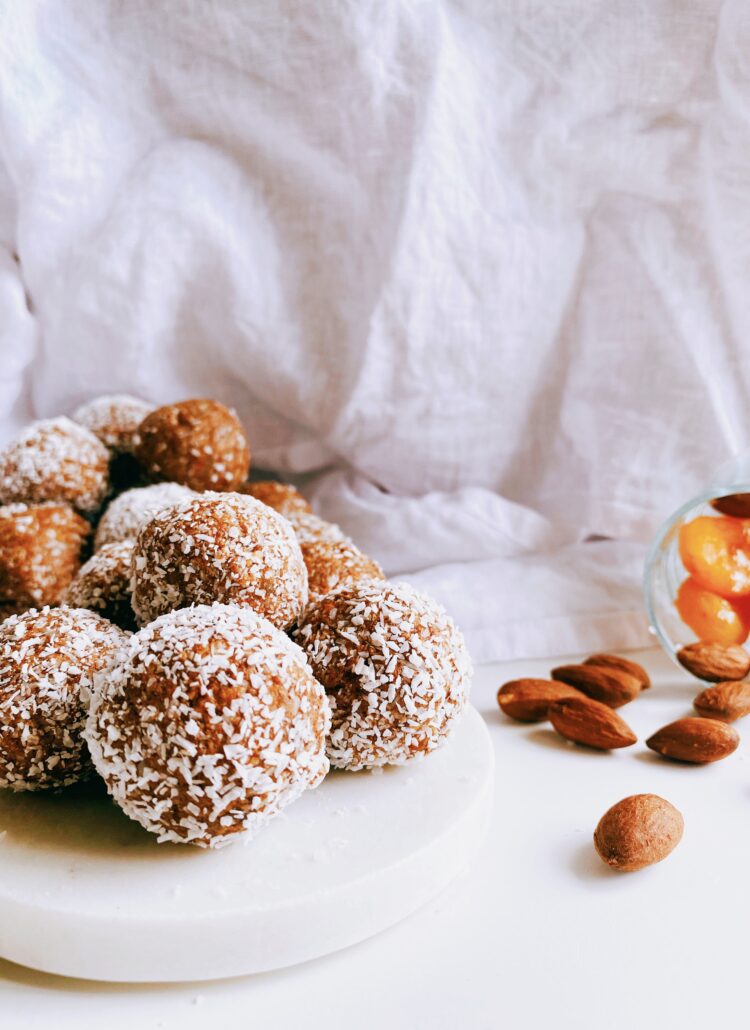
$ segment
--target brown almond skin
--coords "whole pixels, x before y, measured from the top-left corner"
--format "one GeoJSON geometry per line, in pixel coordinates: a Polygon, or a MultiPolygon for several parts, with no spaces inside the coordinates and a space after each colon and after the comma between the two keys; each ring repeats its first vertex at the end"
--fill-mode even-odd
{"type": "Polygon", "coordinates": [[[716,498],[710,502],[713,508],[721,513],[731,517],[742,518],[750,518],[750,493],[738,493],[716,498]]]}
{"type": "Polygon", "coordinates": [[[640,682],[642,690],[651,688],[651,681],[649,675],[643,666],[636,662],[617,655],[605,653],[597,653],[588,657],[583,664],[615,669],[633,676],[640,682]]]}
{"type": "Polygon", "coordinates": [[[639,680],[626,672],[609,667],[583,664],[558,667],[552,670],[551,675],[553,679],[569,684],[590,698],[603,703],[612,708],[617,708],[631,701],[640,694],[642,688],[639,680]]]}
{"type": "Polygon", "coordinates": [[[701,641],[682,647],[676,654],[677,659],[684,668],[698,678],[711,682],[734,681],[744,679],[750,671],[750,654],[742,647],[738,645],[725,646],[701,641]]]}
{"type": "Polygon", "coordinates": [[[524,722],[539,722],[547,719],[549,706],[552,702],[569,697],[583,697],[579,691],[567,684],[550,680],[530,678],[521,678],[502,685],[497,692],[497,701],[504,714],[516,720],[524,722]]]}
{"type": "Polygon", "coordinates": [[[548,716],[554,728],[566,739],[600,750],[607,750],[630,746],[636,742],[637,738],[630,728],[609,706],[586,697],[561,699],[549,705],[548,716]]]}
{"type": "Polygon", "coordinates": [[[740,739],[736,729],[718,720],[701,717],[686,717],[663,727],[645,742],[649,748],[662,756],[675,760],[699,764],[706,764],[720,760],[733,753],[739,745],[740,739]]]}
{"type": "Polygon", "coordinates": [[[750,683],[746,681],[725,681],[707,688],[695,697],[693,704],[696,710],[703,717],[715,719],[725,722],[731,722],[750,714],[750,683]]]}
{"type": "Polygon", "coordinates": [[[680,812],[666,800],[654,794],[641,794],[627,797],[610,808],[600,820],[594,833],[594,844],[597,852],[604,862],[613,869],[624,872],[636,871],[663,860],[672,852],[682,839],[684,828],[684,821],[680,812]]]}

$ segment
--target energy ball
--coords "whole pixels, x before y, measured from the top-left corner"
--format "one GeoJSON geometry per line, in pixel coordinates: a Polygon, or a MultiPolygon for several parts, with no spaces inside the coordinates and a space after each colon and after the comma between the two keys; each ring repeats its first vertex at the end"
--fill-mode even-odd
{"type": "Polygon", "coordinates": [[[234,491],[247,480],[250,461],[249,446],[242,426],[234,412],[215,401],[196,399],[165,406],[150,413],[140,425],[136,457],[151,479],[174,481],[198,491],[234,491]]]}
{"type": "Polygon", "coordinates": [[[205,494],[176,508],[167,509],[154,517],[139,533],[133,556],[133,605],[139,624],[143,625],[169,611],[194,604],[227,603],[250,607],[264,616],[277,627],[286,629],[295,622],[307,601],[307,575],[301,552],[291,527],[285,518],[252,497],[233,494],[205,494]]]}
{"type": "Polygon", "coordinates": [[[300,545],[322,541],[337,542],[335,541],[350,542],[338,525],[324,520],[313,514],[292,512],[285,516],[292,525],[300,545]]]}
{"type": "Polygon", "coordinates": [[[112,673],[97,678],[85,734],[95,766],[115,801],[127,815],[166,842],[188,843],[214,848],[228,843],[239,833],[253,833],[307,789],[317,786],[329,770],[324,745],[331,718],[323,689],[313,676],[300,649],[288,637],[252,610],[225,605],[191,607],[164,615],[132,637],[122,659],[112,673]]]}
{"type": "Polygon", "coordinates": [[[165,483],[130,489],[121,494],[112,501],[105,510],[98,524],[95,536],[95,548],[99,549],[105,545],[136,537],[141,528],[157,514],[166,508],[186,502],[196,496],[194,492],[185,487],[175,483],[165,483]]]}
{"type": "Polygon", "coordinates": [[[391,764],[401,764],[441,747],[467,702],[472,668],[462,635],[445,611],[434,601],[404,584],[366,581],[338,591],[309,606],[293,636],[306,653],[315,676],[324,685],[332,708],[332,730],[326,747],[332,766],[353,771],[391,764]]]}
{"type": "Polygon", "coordinates": [[[138,428],[145,417],[155,409],[153,405],[138,398],[127,395],[104,395],[96,398],[77,408],[72,417],[75,422],[83,426],[96,435],[105,446],[115,454],[129,454],[133,452],[138,441],[138,428]]]}
{"type": "Polygon", "coordinates": [[[88,753],[83,738],[88,693],[92,687],[94,674],[109,668],[128,636],[91,611],[64,608],[43,608],[12,616],[0,624],[0,786],[20,791],[63,787],[87,778],[92,771],[88,753]]]}
{"type": "Polygon", "coordinates": [[[384,580],[384,575],[380,566],[349,541],[328,541],[324,540],[300,545],[308,576],[308,592],[311,603],[339,589],[352,586],[365,579],[384,580]]]}
{"type": "Polygon", "coordinates": [[[96,612],[124,630],[133,631],[137,626],[131,603],[131,560],[134,547],[134,539],[106,545],[96,552],[80,569],[63,595],[62,602],[71,607],[87,609],[96,612]]]}
{"type": "Polygon", "coordinates": [[[66,417],[34,422],[24,430],[0,452],[0,503],[53,501],[69,503],[82,512],[93,512],[99,508],[108,490],[109,451],[94,434],[66,417]]]}
{"type": "Polygon", "coordinates": [[[257,481],[244,484],[239,488],[239,492],[253,497],[287,517],[292,514],[311,514],[312,510],[307,500],[290,484],[267,480],[268,481],[257,481]]]}
{"type": "Polygon", "coordinates": [[[36,504],[17,503],[0,507],[0,605],[11,609],[22,610],[34,606],[55,605],[81,565],[83,551],[90,533],[90,525],[67,504],[50,502],[36,504]]]}

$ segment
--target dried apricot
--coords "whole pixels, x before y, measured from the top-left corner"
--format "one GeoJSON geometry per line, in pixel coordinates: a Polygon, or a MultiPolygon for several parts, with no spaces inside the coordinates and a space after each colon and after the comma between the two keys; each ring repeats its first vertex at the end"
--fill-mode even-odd
{"type": "Polygon", "coordinates": [[[703,641],[725,645],[740,644],[744,642],[750,632],[750,605],[746,602],[733,602],[703,588],[696,580],[688,578],[680,586],[675,602],[676,608],[683,622],[703,641]]]}
{"type": "Polygon", "coordinates": [[[733,518],[700,516],[681,526],[679,534],[679,551],[682,561],[691,577],[705,589],[728,599],[750,595],[750,522],[733,518]]]}

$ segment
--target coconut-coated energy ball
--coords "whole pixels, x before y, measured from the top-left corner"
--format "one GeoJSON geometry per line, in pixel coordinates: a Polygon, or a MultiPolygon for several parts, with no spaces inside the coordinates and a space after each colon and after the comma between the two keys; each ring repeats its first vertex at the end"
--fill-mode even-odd
{"type": "Polygon", "coordinates": [[[244,430],[234,411],[213,400],[194,399],[160,407],[149,414],[140,425],[136,457],[151,479],[174,481],[198,491],[234,491],[247,480],[250,462],[250,452],[244,430]]]}
{"type": "Polygon", "coordinates": [[[135,397],[127,395],[104,395],[96,398],[78,407],[72,416],[72,420],[90,430],[114,454],[132,453],[138,440],[138,428],[145,417],[154,409],[154,405],[135,397]]]}
{"type": "Polygon", "coordinates": [[[267,480],[245,483],[239,488],[239,492],[252,496],[287,517],[293,513],[306,514],[312,514],[312,509],[309,503],[295,487],[290,484],[267,480]]]}
{"type": "Polygon", "coordinates": [[[328,770],[324,743],[331,719],[324,691],[311,672],[302,652],[288,637],[250,609],[224,605],[190,607],[160,617],[131,638],[122,659],[113,672],[97,678],[85,734],[95,766],[119,807],[163,842],[191,843],[214,848],[230,842],[239,833],[255,831],[307,789],[317,786],[328,770]]]}
{"type": "Polygon", "coordinates": [[[133,631],[137,626],[131,603],[131,560],[135,542],[131,539],[106,545],[92,555],[79,570],[62,597],[63,603],[71,607],[88,609],[97,613],[123,629],[133,631]]]}
{"type": "Polygon", "coordinates": [[[301,549],[308,575],[308,593],[310,602],[314,602],[332,592],[367,579],[384,580],[383,571],[377,562],[367,556],[349,541],[320,541],[302,544],[301,549]]]}
{"type": "Polygon", "coordinates": [[[95,673],[110,666],[127,638],[126,634],[91,611],[63,608],[43,608],[12,616],[0,624],[0,786],[20,791],[62,787],[86,778],[92,770],[82,734],[86,716],[86,703],[95,673]]]}
{"type": "Polygon", "coordinates": [[[227,603],[250,607],[284,630],[295,622],[307,601],[307,574],[300,549],[291,526],[284,517],[253,498],[235,493],[219,494],[202,495],[178,507],[168,509],[156,515],[139,533],[133,556],[133,606],[140,626],[169,611],[194,604],[227,603]]]}
{"type": "Polygon", "coordinates": [[[92,512],[99,508],[108,490],[109,451],[94,434],[66,417],[33,422],[0,452],[0,503],[53,501],[69,503],[81,512],[92,512]]]}
{"type": "Polygon", "coordinates": [[[334,542],[338,541],[345,542],[350,542],[339,526],[310,513],[290,512],[285,516],[292,525],[300,545],[324,541],[334,542]]]}
{"type": "Polygon", "coordinates": [[[338,591],[308,606],[293,636],[306,653],[315,676],[324,685],[332,708],[332,728],[328,743],[328,755],[333,767],[355,770],[402,763],[441,747],[468,700],[472,667],[462,635],[445,611],[434,601],[405,585],[369,580],[338,591]]]}
{"type": "Polygon", "coordinates": [[[95,548],[99,549],[105,545],[136,537],[141,528],[157,514],[167,508],[182,503],[195,497],[195,492],[177,483],[164,483],[129,489],[113,499],[104,512],[98,524],[95,536],[95,548]]]}
{"type": "Polygon", "coordinates": [[[84,549],[90,533],[90,524],[66,503],[43,502],[36,504],[15,503],[0,507],[0,604],[16,610],[56,604],[80,566],[84,549]]]}

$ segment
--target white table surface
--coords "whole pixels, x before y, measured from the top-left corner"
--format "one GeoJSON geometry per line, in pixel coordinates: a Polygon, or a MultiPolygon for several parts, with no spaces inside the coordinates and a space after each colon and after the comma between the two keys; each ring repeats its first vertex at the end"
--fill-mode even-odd
{"type": "MultiPolygon", "coordinates": [[[[494,821],[487,842],[472,868],[426,908],[374,939],[338,954],[277,973],[197,985],[133,987],[64,980],[0,962],[0,1025],[5,1030],[35,1030],[229,1027],[310,1028],[541,1028],[707,1027],[744,1022],[748,973],[745,921],[750,915],[750,744],[744,743],[730,759],[704,768],[672,764],[651,754],[641,743],[626,751],[602,754],[566,745],[546,725],[522,726],[500,716],[493,696],[500,682],[521,675],[544,675],[553,663],[545,659],[481,667],[476,676],[473,701],[487,721],[496,751],[497,777],[494,821]],[[664,863],[635,874],[612,874],[594,854],[590,837],[601,813],[626,794],[655,791],[672,801],[685,815],[684,841],[664,863]]],[[[697,685],[655,650],[639,655],[654,675],[655,687],[621,712],[641,738],[668,721],[688,713],[697,685]]]]}

